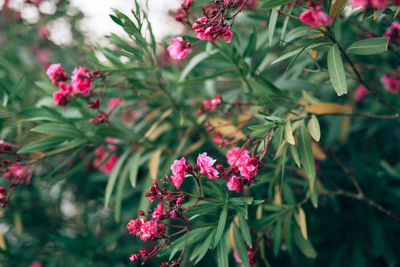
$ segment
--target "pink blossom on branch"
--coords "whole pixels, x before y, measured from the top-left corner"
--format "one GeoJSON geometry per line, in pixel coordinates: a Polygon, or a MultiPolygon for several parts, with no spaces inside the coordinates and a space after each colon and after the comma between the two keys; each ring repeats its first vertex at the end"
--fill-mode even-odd
{"type": "Polygon", "coordinates": [[[107,151],[104,146],[100,146],[95,152],[95,157],[93,162],[93,166],[94,166],[102,171],[107,174],[111,173],[115,165],[118,160],[118,155],[114,154],[109,157],[109,154],[112,153],[112,148],[111,151],[107,151]],[[103,162],[103,161],[107,159],[107,160],[100,168],[100,166],[103,162]]]}
{"type": "Polygon", "coordinates": [[[242,149],[239,147],[234,147],[228,151],[226,155],[228,164],[232,166],[234,165],[236,166],[240,165],[241,161],[240,159],[243,158],[248,157],[249,155],[247,150],[246,149],[242,149]],[[240,157],[239,155],[240,152],[240,157]]]}
{"type": "Polygon", "coordinates": [[[175,186],[175,187],[179,189],[182,183],[186,173],[185,171],[186,165],[186,161],[184,157],[183,157],[179,160],[175,160],[173,164],[172,164],[170,168],[173,174],[173,176],[171,176],[171,179],[175,186]]]}
{"type": "Polygon", "coordinates": [[[394,22],[393,22],[391,26],[387,29],[383,36],[386,37],[390,37],[389,42],[396,43],[400,43],[400,23],[396,21],[394,22]]]}
{"type": "Polygon", "coordinates": [[[162,217],[166,214],[164,210],[164,207],[162,202],[160,202],[157,206],[157,208],[155,208],[153,213],[152,215],[153,219],[158,220],[162,219],[162,217]]]}
{"type": "Polygon", "coordinates": [[[216,169],[212,167],[216,160],[211,158],[212,157],[207,156],[207,152],[200,154],[197,159],[197,167],[201,168],[200,169],[200,172],[208,177],[208,178],[213,179],[217,179],[219,174],[219,173],[216,169]]]}
{"type": "Polygon", "coordinates": [[[161,225],[158,225],[158,224],[156,220],[149,220],[142,225],[140,229],[140,240],[141,238],[144,242],[145,241],[149,239],[154,240],[161,238],[163,234],[164,234],[166,230],[165,226],[161,225]]]}
{"type": "Polygon", "coordinates": [[[68,78],[64,69],[61,65],[62,64],[51,64],[48,68],[46,72],[47,76],[51,79],[52,83],[52,84],[56,85],[60,82],[67,81],[68,79],[68,78]]]}
{"type": "Polygon", "coordinates": [[[242,184],[241,186],[240,179],[236,176],[232,176],[227,183],[227,188],[231,191],[237,191],[235,192],[240,193],[243,189],[242,184]]]}
{"type": "Polygon", "coordinates": [[[354,94],[354,97],[356,101],[361,101],[368,93],[368,91],[366,87],[361,85],[356,89],[356,90],[354,94]]]}
{"type": "Polygon", "coordinates": [[[317,27],[330,25],[333,22],[329,15],[325,13],[318,7],[303,11],[300,16],[300,21],[304,23],[313,27],[317,27]]]}
{"type": "Polygon", "coordinates": [[[88,96],[90,92],[89,90],[92,85],[92,79],[88,70],[86,67],[78,67],[80,68],[75,68],[73,71],[73,76],[72,74],[71,83],[75,94],[76,93],[80,93],[84,96],[88,96]]]}
{"type": "Polygon", "coordinates": [[[384,9],[388,4],[388,0],[352,0],[352,4],[353,8],[357,8],[361,7],[363,8],[367,8],[371,6],[375,9],[384,9]]]}
{"type": "Polygon", "coordinates": [[[185,42],[183,38],[182,37],[172,38],[172,44],[168,47],[168,51],[172,59],[179,61],[183,60],[186,58],[187,54],[192,52],[192,49],[190,48],[190,44],[189,42],[185,42]]]}
{"type": "Polygon", "coordinates": [[[70,84],[62,83],[61,82],[57,85],[59,85],[59,90],[53,93],[53,102],[57,105],[65,107],[67,105],[69,97],[73,94],[72,86],[70,84]]]}
{"type": "Polygon", "coordinates": [[[398,77],[390,74],[385,74],[381,79],[382,84],[383,84],[388,91],[393,94],[397,94],[399,93],[400,81],[398,77]]]}

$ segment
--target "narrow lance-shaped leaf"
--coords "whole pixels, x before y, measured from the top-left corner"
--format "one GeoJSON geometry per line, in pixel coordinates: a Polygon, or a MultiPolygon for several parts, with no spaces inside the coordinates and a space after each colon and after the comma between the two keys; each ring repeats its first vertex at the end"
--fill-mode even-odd
{"type": "Polygon", "coordinates": [[[279,13],[276,11],[280,9],[280,7],[277,7],[275,11],[275,9],[271,11],[271,14],[268,26],[268,33],[269,45],[272,46],[273,41],[273,37],[277,21],[277,20],[279,13]]]}
{"type": "Polygon", "coordinates": [[[293,132],[292,128],[291,123],[290,121],[287,121],[285,128],[285,139],[289,144],[294,145],[295,145],[295,141],[294,139],[293,132]]]}
{"type": "Polygon", "coordinates": [[[340,96],[344,94],[347,94],[347,84],[344,69],[343,63],[338,46],[337,44],[334,44],[330,50],[328,54],[327,62],[328,66],[328,70],[330,78],[332,85],[336,92],[338,96],[340,96]]]}
{"type": "Polygon", "coordinates": [[[140,158],[141,158],[142,150],[141,150],[137,152],[133,158],[131,163],[131,167],[130,172],[129,179],[132,187],[135,188],[136,186],[137,176],[139,168],[140,158]]]}
{"type": "Polygon", "coordinates": [[[216,247],[219,243],[222,236],[223,235],[226,223],[227,215],[227,206],[225,205],[221,212],[217,228],[215,235],[213,248],[214,247],[216,247]]]}
{"type": "Polygon", "coordinates": [[[115,184],[116,183],[119,172],[122,166],[130,152],[129,150],[128,150],[124,152],[124,153],[117,162],[113,169],[109,178],[106,186],[105,199],[105,207],[108,207],[115,184]]]}
{"type": "Polygon", "coordinates": [[[217,261],[218,267],[229,267],[228,252],[226,245],[225,238],[223,238],[219,243],[217,247],[217,261]]]}
{"type": "Polygon", "coordinates": [[[358,41],[354,43],[348,48],[346,52],[350,54],[361,55],[368,55],[379,54],[387,51],[390,38],[386,37],[379,37],[375,38],[371,38],[363,40],[358,41]]]}
{"type": "Polygon", "coordinates": [[[311,118],[308,123],[307,127],[311,136],[312,136],[315,141],[319,142],[321,136],[320,127],[317,117],[314,115],[312,115],[311,118]]]}
{"type": "Polygon", "coordinates": [[[316,176],[316,172],[314,158],[309,137],[304,121],[301,124],[299,135],[299,154],[303,169],[311,182],[314,183],[316,176]]]}
{"type": "Polygon", "coordinates": [[[239,223],[240,231],[244,240],[246,243],[248,247],[250,247],[252,246],[251,237],[248,225],[244,217],[239,214],[238,216],[239,218],[239,223]]]}
{"type": "Polygon", "coordinates": [[[248,256],[247,249],[239,231],[234,222],[233,223],[233,234],[236,250],[242,263],[245,267],[249,267],[249,260],[248,256]]]}

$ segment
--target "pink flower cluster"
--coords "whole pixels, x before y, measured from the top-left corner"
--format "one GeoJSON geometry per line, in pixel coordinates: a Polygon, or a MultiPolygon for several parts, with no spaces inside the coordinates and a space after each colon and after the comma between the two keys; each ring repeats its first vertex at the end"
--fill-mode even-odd
{"type": "Polygon", "coordinates": [[[364,86],[360,85],[356,90],[354,94],[354,97],[357,102],[361,101],[368,93],[368,89],[364,86]]]}
{"type": "Polygon", "coordinates": [[[399,92],[400,84],[399,75],[397,71],[396,71],[392,74],[384,74],[384,75],[381,79],[382,84],[383,84],[388,91],[393,94],[398,94],[399,92]]]}
{"type": "Polygon", "coordinates": [[[330,25],[333,21],[328,14],[324,13],[321,8],[322,7],[314,7],[310,9],[305,11],[300,14],[300,21],[304,23],[313,27],[317,27],[326,26],[330,25]]]}
{"type": "Polygon", "coordinates": [[[227,186],[230,191],[242,192],[244,185],[249,185],[255,182],[254,179],[256,177],[258,170],[262,167],[256,157],[250,157],[249,152],[246,150],[238,147],[234,147],[227,152],[227,163],[231,166],[234,175],[228,172],[223,174],[224,178],[228,180],[227,186]]]}
{"type": "Polygon", "coordinates": [[[108,150],[105,146],[100,146],[95,152],[95,158],[94,156],[93,166],[100,169],[102,171],[107,174],[111,173],[115,165],[118,160],[118,158],[117,154],[113,154],[109,157],[110,153],[113,153],[117,146],[113,145],[112,144],[108,150]],[[107,160],[102,166],[101,164],[107,159],[107,160]]]}
{"type": "Polygon", "coordinates": [[[170,167],[173,174],[173,176],[171,176],[171,179],[176,188],[178,188],[179,189],[185,177],[186,173],[185,168],[186,170],[186,161],[184,157],[182,157],[181,160],[175,160],[171,167],[170,167]]]}
{"type": "Polygon", "coordinates": [[[213,19],[209,19],[205,16],[201,17],[195,21],[192,27],[195,31],[198,38],[202,40],[209,41],[214,41],[218,38],[225,41],[226,43],[230,43],[232,38],[234,35],[232,31],[231,30],[231,26],[224,24],[221,25],[214,20],[213,19]]]}
{"type": "Polygon", "coordinates": [[[192,50],[190,47],[190,43],[185,41],[182,37],[172,38],[172,44],[168,47],[168,51],[172,59],[179,61],[183,60],[186,58],[187,54],[192,52],[192,50]]]}
{"type": "Polygon", "coordinates": [[[210,100],[203,100],[202,104],[197,111],[197,114],[201,115],[202,114],[205,112],[211,111],[217,109],[222,103],[222,99],[220,94],[218,94],[215,96],[210,100]]]}
{"type": "Polygon", "coordinates": [[[197,167],[200,168],[200,173],[205,175],[210,179],[217,179],[219,175],[219,172],[213,167],[212,167],[216,161],[216,160],[208,156],[207,155],[206,151],[205,153],[200,154],[197,159],[197,167]]]}
{"type": "Polygon", "coordinates": [[[92,85],[93,76],[86,67],[74,68],[71,79],[71,84],[65,83],[69,78],[61,64],[51,64],[48,69],[46,73],[51,80],[54,85],[58,85],[59,90],[53,93],[53,100],[55,104],[65,107],[67,104],[71,96],[79,93],[84,96],[88,96],[90,93],[90,89],[92,85]]]}
{"type": "Polygon", "coordinates": [[[131,234],[135,236],[140,237],[141,240],[145,241],[149,239],[153,241],[157,240],[162,238],[165,233],[166,229],[164,225],[159,225],[157,220],[150,220],[146,221],[143,219],[137,219],[133,220],[130,220],[128,224],[127,225],[127,229],[129,230],[129,234],[131,234]]]}
{"type": "Polygon", "coordinates": [[[400,43],[400,23],[396,21],[394,22],[393,22],[391,26],[387,29],[383,36],[386,37],[390,37],[389,42],[394,43],[400,43]]]}
{"type": "Polygon", "coordinates": [[[7,170],[4,174],[4,176],[14,184],[18,184],[23,183],[28,184],[30,183],[31,173],[29,169],[29,165],[25,165],[18,162],[14,163],[13,163],[9,166],[8,166],[7,170]]]}
{"type": "Polygon", "coordinates": [[[7,189],[3,187],[0,187],[0,199],[1,207],[5,207],[6,206],[7,198],[7,189]]]}
{"type": "Polygon", "coordinates": [[[361,7],[364,8],[368,8],[372,7],[374,9],[383,9],[387,7],[387,6],[391,4],[396,5],[400,5],[400,0],[391,1],[387,0],[352,0],[352,4],[353,8],[357,8],[361,7]]]}

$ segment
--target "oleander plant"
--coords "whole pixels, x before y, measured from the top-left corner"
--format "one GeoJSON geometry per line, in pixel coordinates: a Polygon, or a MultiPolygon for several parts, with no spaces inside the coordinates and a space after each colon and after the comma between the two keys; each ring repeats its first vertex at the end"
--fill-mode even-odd
{"type": "MultiPolygon", "coordinates": [[[[38,40],[15,34],[28,26],[9,14],[11,10],[5,7],[1,18],[0,75],[1,98],[0,165],[1,184],[0,191],[0,262],[8,266],[174,266],[398,266],[400,262],[400,22],[400,0],[179,0],[180,8],[171,7],[168,13],[185,28],[181,35],[155,39],[150,21],[147,1],[130,1],[132,12],[125,14],[115,9],[105,23],[115,23],[124,30],[125,35],[109,34],[107,46],[87,44],[83,38],[77,38],[71,47],[62,47],[50,44],[59,55],[48,59],[46,65],[30,71],[19,56],[20,46],[38,47],[38,40]],[[10,44],[10,35],[21,44],[10,44]]],[[[67,1],[57,1],[61,11],[52,16],[65,16],[67,1]]],[[[47,33],[42,26],[40,33],[43,43],[47,33]]],[[[25,1],[34,6],[40,1],[25,1]]]]}

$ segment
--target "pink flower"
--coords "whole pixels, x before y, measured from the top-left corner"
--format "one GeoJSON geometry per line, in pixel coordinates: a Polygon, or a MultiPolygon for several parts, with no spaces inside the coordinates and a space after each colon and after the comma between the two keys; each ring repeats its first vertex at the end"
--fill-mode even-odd
{"type": "Polygon", "coordinates": [[[4,187],[0,187],[0,202],[2,202],[6,199],[7,193],[7,189],[4,187]]]}
{"type": "Polygon", "coordinates": [[[238,166],[239,172],[240,170],[240,175],[248,179],[254,178],[257,174],[258,170],[257,163],[257,158],[250,158],[250,156],[246,155],[248,156],[241,157],[240,160],[241,161],[239,165],[238,166]]]}
{"type": "Polygon", "coordinates": [[[371,3],[374,9],[384,9],[388,4],[388,0],[371,0],[371,3]]]}
{"type": "Polygon", "coordinates": [[[32,262],[29,266],[30,267],[42,267],[42,264],[40,262],[36,261],[32,262]]]}
{"type": "Polygon", "coordinates": [[[330,25],[333,22],[329,15],[325,13],[320,9],[322,8],[312,8],[301,13],[300,17],[300,21],[313,27],[317,27],[330,25]]]}
{"type": "Polygon", "coordinates": [[[186,58],[187,54],[192,52],[192,49],[190,48],[190,44],[189,42],[185,42],[183,38],[179,37],[172,39],[172,45],[168,47],[168,51],[172,59],[173,58],[175,60],[180,61],[186,58]]]}
{"type": "Polygon", "coordinates": [[[211,103],[211,107],[212,109],[216,109],[221,103],[222,102],[222,98],[221,98],[220,94],[218,94],[212,98],[211,103]]]}
{"type": "Polygon", "coordinates": [[[194,23],[192,27],[193,30],[195,30],[197,37],[202,40],[210,41],[214,41],[216,38],[214,37],[212,31],[214,29],[209,27],[205,28],[208,20],[207,17],[199,17],[194,23]],[[207,34],[206,32],[207,29],[207,34]]]}
{"type": "Polygon", "coordinates": [[[120,98],[116,97],[117,98],[112,98],[109,100],[107,105],[108,109],[112,110],[113,109],[118,105],[124,102],[124,100],[120,98]]]}
{"type": "Polygon", "coordinates": [[[72,74],[71,82],[73,89],[75,93],[80,93],[84,96],[88,96],[90,92],[89,90],[92,85],[92,79],[88,70],[86,67],[78,67],[80,68],[75,68],[73,71],[73,76],[72,74]]]}
{"type": "Polygon", "coordinates": [[[242,191],[243,187],[241,185],[239,178],[236,176],[232,176],[227,183],[227,188],[231,191],[236,191],[238,193],[242,191]]]}
{"type": "Polygon", "coordinates": [[[25,183],[29,184],[29,179],[31,175],[29,168],[29,165],[24,165],[18,162],[16,163],[11,164],[13,165],[8,166],[7,170],[4,174],[4,176],[14,184],[25,183]]]}
{"type": "Polygon", "coordinates": [[[158,220],[160,220],[165,214],[164,207],[162,202],[160,202],[157,206],[157,208],[155,208],[153,213],[152,215],[153,219],[158,220]]]}
{"type": "Polygon", "coordinates": [[[366,87],[361,85],[356,89],[356,90],[354,94],[354,97],[357,102],[361,101],[368,93],[368,91],[366,87]]]}
{"type": "Polygon", "coordinates": [[[234,35],[229,26],[226,26],[222,28],[219,33],[218,36],[221,40],[225,40],[226,43],[230,43],[232,38],[234,35]]]}
{"type": "Polygon", "coordinates": [[[111,155],[105,163],[100,167],[104,160],[106,160],[109,155],[112,151],[113,149],[110,151],[106,151],[104,146],[100,146],[95,152],[95,157],[93,163],[94,166],[102,171],[107,174],[111,173],[115,165],[118,160],[118,156],[115,154],[111,155]]]}
{"type": "Polygon", "coordinates": [[[43,39],[47,38],[48,37],[50,33],[47,27],[46,26],[42,26],[39,30],[39,36],[43,39]]]}
{"type": "Polygon", "coordinates": [[[64,81],[68,80],[68,78],[65,71],[62,67],[61,64],[53,64],[49,66],[46,72],[47,75],[51,80],[54,85],[58,84],[60,81],[64,81]]]}
{"type": "Polygon", "coordinates": [[[363,8],[367,8],[370,6],[371,6],[375,9],[381,9],[385,8],[388,4],[388,0],[352,0],[352,4],[353,8],[357,8],[361,7],[363,8]]]}
{"type": "Polygon", "coordinates": [[[235,166],[239,166],[240,165],[242,160],[240,159],[244,159],[248,157],[249,157],[248,151],[246,149],[242,149],[239,147],[234,147],[228,151],[226,157],[227,157],[227,161],[230,166],[235,165],[235,166]],[[239,155],[240,152],[240,157],[239,155]]]}
{"type": "Polygon", "coordinates": [[[207,176],[208,178],[213,179],[217,179],[219,174],[219,172],[214,168],[212,166],[216,161],[215,159],[211,159],[213,158],[207,156],[207,153],[203,153],[199,155],[197,159],[197,167],[199,167],[201,171],[201,173],[207,176]]]}
{"type": "Polygon", "coordinates": [[[141,227],[144,223],[145,221],[142,219],[136,219],[134,220],[130,220],[126,227],[128,230],[130,235],[131,234],[137,236],[139,236],[141,232],[141,227]]]}
{"type": "Polygon", "coordinates": [[[397,76],[393,76],[389,74],[385,74],[381,79],[382,84],[384,85],[387,90],[393,94],[398,94],[399,92],[400,82],[397,76]]]}
{"type": "Polygon", "coordinates": [[[400,42],[400,23],[396,21],[386,30],[386,31],[383,36],[386,37],[390,37],[389,42],[393,42],[397,43],[400,42]]]}
{"type": "Polygon", "coordinates": [[[148,239],[156,240],[157,239],[162,237],[166,230],[165,226],[161,225],[158,225],[157,221],[155,220],[149,220],[142,225],[140,229],[140,239],[142,239],[144,241],[148,239]]]}
{"type": "Polygon", "coordinates": [[[131,254],[129,258],[131,262],[135,262],[135,261],[139,260],[140,256],[139,254],[131,254]]]}
{"type": "Polygon", "coordinates": [[[179,160],[175,160],[173,164],[172,164],[170,168],[173,174],[173,176],[171,176],[171,179],[175,186],[175,187],[179,189],[182,183],[186,173],[185,171],[186,165],[185,167],[186,161],[184,157],[183,157],[179,160]]]}
{"type": "Polygon", "coordinates": [[[68,98],[73,94],[72,86],[70,84],[62,83],[61,82],[57,85],[59,85],[59,90],[53,93],[53,101],[56,105],[63,106],[65,107],[68,102],[68,98]]]}
{"type": "Polygon", "coordinates": [[[352,0],[352,4],[353,8],[357,8],[361,7],[365,8],[369,6],[369,0],[352,0]]]}

